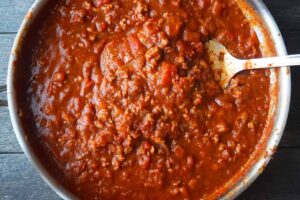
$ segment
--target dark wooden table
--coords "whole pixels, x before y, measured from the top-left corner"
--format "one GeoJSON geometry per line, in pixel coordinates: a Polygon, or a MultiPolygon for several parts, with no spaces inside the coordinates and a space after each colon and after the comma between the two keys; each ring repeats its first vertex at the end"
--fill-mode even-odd
{"type": "MultiPolygon", "coordinates": [[[[300,85],[300,68],[292,68],[292,98],[290,112],[288,122],[281,142],[278,151],[262,175],[255,181],[253,185],[238,198],[240,200],[271,200],[300,199],[300,90],[297,89],[297,85],[300,85]]],[[[40,200],[49,200],[60,199],[57,194],[50,189],[42,180],[27,160],[18,143],[14,134],[9,118],[8,109],[2,107],[0,110],[0,200],[21,200],[25,199],[40,200]]],[[[6,81],[7,66],[10,50],[17,31],[24,15],[34,0],[0,0],[0,85],[5,85],[6,81]]],[[[300,0],[265,0],[266,4],[271,11],[281,30],[289,53],[300,53],[300,0]]],[[[0,93],[0,99],[6,99],[6,93],[0,93]]]]}

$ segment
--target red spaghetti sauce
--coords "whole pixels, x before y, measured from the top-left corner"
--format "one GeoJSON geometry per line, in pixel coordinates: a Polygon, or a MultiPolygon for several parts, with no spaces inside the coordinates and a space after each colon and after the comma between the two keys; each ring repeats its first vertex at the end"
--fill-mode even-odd
{"type": "Polygon", "coordinates": [[[65,187],[81,199],[206,199],[211,194],[230,180],[246,163],[259,142],[263,132],[269,109],[269,87],[270,83],[268,71],[257,71],[243,72],[233,79],[229,88],[222,90],[216,82],[220,77],[211,70],[204,45],[210,39],[217,40],[226,46],[234,56],[241,58],[260,57],[259,42],[255,33],[235,2],[229,0],[61,0],[52,2],[45,9],[45,14],[39,17],[39,23],[32,31],[32,36],[23,52],[22,62],[23,74],[19,75],[19,101],[23,122],[29,130],[31,136],[42,149],[38,153],[49,161],[45,163],[59,181],[63,182],[65,187]]]}

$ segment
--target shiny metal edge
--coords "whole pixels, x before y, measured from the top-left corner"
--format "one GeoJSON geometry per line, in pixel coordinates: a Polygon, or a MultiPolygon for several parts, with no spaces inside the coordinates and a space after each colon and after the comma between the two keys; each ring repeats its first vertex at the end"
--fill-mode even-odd
{"type": "Polygon", "coordinates": [[[7,92],[8,104],[9,112],[13,128],[18,141],[23,151],[33,167],[39,174],[46,183],[62,198],[67,200],[78,199],[74,195],[67,190],[53,178],[50,174],[43,166],[37,157],[33,152],[33,150],[27,142],[27,138],[21,126],[22,123],[18,114],[18,109],[15,92],[14,91],[14,86],[15,62],[17,59],[17,55],[19,51],[22,46],[23,40],[25,38],[28,29],[37,16],[39,12],[42,8],[48,1],[44,0],[36,0],[28,12],[23,21],[14,41],[14,42],[10,56],[8,68],[7,83],[7,92]]]}
{"type": "MultiPolygon", "coordinates": [[[[45,0],[36,0],[30,9],[23,22],[19,30],[13,45],[10,57],[7,78],[7,92],[9,112],[14,130],[19,143],[26,156],[32,165],[46,183],[61,197],[66,200],[77,199],[73,194],[68,191],[55,180],[44,168],[38,159],[34,154],[32,148],[28,145],[26,136],[21,126],[21,122],[18,113],[17,104],[14,91],[14,80],[15,68],[14,63],[17,58],[17,54],[22,44],[22,40],[27,35],[27,30],[30,26],[42,7],[48,2],[45,0]]],[[[273,151],[277,146],[283,133],[289,110],[291,90],[291,81],[290,74],[286,74],[286,68],[281,68],[280,71],[279,81],[280,89],[276,117],[274,124],[267,146],[267,156],[263,155],[259,160],[250,170],[243,179],[237,182],[221,199],[233,199],[243,192],[261,173],[261,169],[265,167],[271,158],[274,152],[273,151]]],[[[270,31],[271,37],[274,41],[276,51],[278,55],[287,55],[286,47],[278,27],[270,12],[261,0],[246,0],[261,16],[266,26],[270,31]]]]}
{"type": "MultiPolygon", "coordinates": [[[[285,68],[280,68],[279,78],[278,80],[279,84],[279,88],[278,101],[275,113],[274,120],[274,124],[265,149],[266,153],[259,155],[261,156],[257,162],[251,167],[244,177],[241,178],[233,187],[229,189],[227,193],[220,198],[223,200],[227,200],[234,199],[238,196],[244,191],[253,183],[266,167],[276,150],[283,134],[287,120],[289,111],[291,94],[291,78],[289,66],[285,68]]],[[[273,40],[275,49],[277,55],[282,56],[287,55],[286,47],[280,31],[273,17],[268,9],[262,0],[246,0],[254,9],[262,20],[265,26],[270,32],[270,38],[273,40]]]]}

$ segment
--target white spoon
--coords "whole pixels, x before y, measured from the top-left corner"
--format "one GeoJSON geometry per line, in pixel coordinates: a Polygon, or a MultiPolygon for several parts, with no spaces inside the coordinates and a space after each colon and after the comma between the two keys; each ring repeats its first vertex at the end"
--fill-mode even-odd
{"type": "Polygon", "coordinates": [[[219,85],[224,89],[228,86],[231,80],[237,73],[245,70],[256,69],[271,68],[278,67],[291,66],[300,65],[300,55],[293,55],[277,57],[270,57],[266,58],[252,59],[244,60],[238,59],[232,56],[223,45],[216,41],[211,40],[205,44],[205,46],[208,52],[209,58],[213,71],[217,71],[220,75],[219,85]]]}

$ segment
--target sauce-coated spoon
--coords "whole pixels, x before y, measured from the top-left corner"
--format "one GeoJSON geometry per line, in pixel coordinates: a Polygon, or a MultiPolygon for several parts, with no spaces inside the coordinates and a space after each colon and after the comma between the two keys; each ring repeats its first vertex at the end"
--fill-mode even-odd
{"type": "Polygon", "coordinates": [[[300,55],[293,55],[277,57],[270,57],[266,58],[252,59],[244,60],[238,59],[232,56],[223,45],[216,41],[211,40],[205,44],[211,64],[213,71],[220,73],[219,85],[224,89],[228,86],[232,78],[238,73],[245,70],[256,69],[271,68],[278,67],[291,66],[300,65],[300,55]]]}

